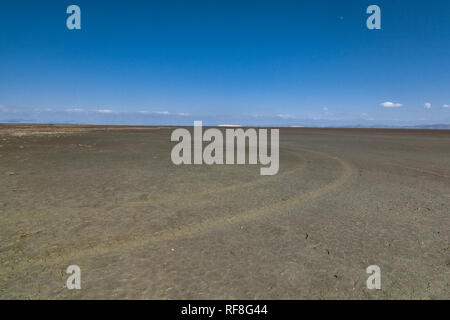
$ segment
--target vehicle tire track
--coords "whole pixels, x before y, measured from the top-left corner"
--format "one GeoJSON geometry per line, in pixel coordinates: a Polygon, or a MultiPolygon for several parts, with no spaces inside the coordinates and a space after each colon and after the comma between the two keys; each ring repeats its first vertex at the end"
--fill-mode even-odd
{"type": "Polygon", "coordinates": [[[404,165],[386,161],[387,164],[393,166],[395,166],[410,170],[426,174],[431,175],[437,176],[438,177],[450,179],[450,176],[448,175],[443,174],[428,170],[414,167],[406,166],[404,165]]]}
{"type": "MultiPolygon", "coordinates": [[[[159,204],[170,203],[174,201],[181,201],[185,198],[191,199],[196,197],[200,198],[213,195],[215,196],[220,193],[238,190],[247,188],[251,186],[260,185],[273,182],[281,179],[287,176],[290,176],[295,173],[303,169],[306,163],[302,162],[301,164],[292,169],[284,171],[283,172],[273,176],[265,176],[259,179],[253,180],[248,182],[237,184],[233,184],[223,187],[216,189],[210,190],[212,189],[182,195],[170,196],[166,197],[163,199],[155,201],[151,201],[147,200],[143,201],[128,201],[124,206],[134,207],[138,207],[147,206],[151,204],[159,204]]],[[[294,156],[298,159],[301,159],[296,153],[287,148],[283,148],[284,150],[294,156]]],[[[204,199],[200,199],[197,201],[204,201],[204,199]]]]}
{"type": "Polygon", "coordinates": [[[109,253],[112,251],[128,250],[162,242],[170,241],[193,237],[238,224],[247,222],[276,213],[279,214],[284,214],[295,208],[300,204],[309,202],[318,199],[331,192],[337,191],[354,177],[357,176],[355,167],[347,161],[337,156],[322,152],[296,147],[296,151],[300,151],[307,152],[336,161],[340,165],[342,169],[339,176],[334,180],[317,189],[300,194],[283,201],[281,200],[275,203],[245,211],[230,217],[214,218],[208,219],[198,223],[186,225],[176,228],[172,228],[160,231],[150,235],[146,234],[124,239],[115,239],[96,243],[83,248],[76,247],[64,248],[58,248],[38,257],[25,257],[26,265],[17,263],[14,264],[13,272],[17,273],[32,266],[41,265],[57,264],[63,261],[77,261],[87,258],[109,253]]]}

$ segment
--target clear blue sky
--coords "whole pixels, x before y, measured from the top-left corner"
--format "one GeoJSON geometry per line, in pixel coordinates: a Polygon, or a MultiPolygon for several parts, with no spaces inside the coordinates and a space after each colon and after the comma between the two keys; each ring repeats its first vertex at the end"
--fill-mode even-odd
{"type": "Polygon", "coordinates": [[[363,0],[315,1],[216,0],[202,1],[96,1],[90,0],[28,1],[0,1],[0,122],[46,122],[160,124],[192,124],[194,119],[210,124],[230,123],[256,125],[276,124],[293,125],[345,125],[450,123],[450,91],[450,1],[363,0]],[[381,7],[381,30],[367,30],[365,9],[373,3],[381,7]],[[66,29],[67,5],[76,4],[81,8],[81,30],[66,29]],[[384,107],[379,105],[386,102],[403,105],[399,107],[384,107]],[[424,103],[431,103],[431,108],[425,108],[424,103]]]}

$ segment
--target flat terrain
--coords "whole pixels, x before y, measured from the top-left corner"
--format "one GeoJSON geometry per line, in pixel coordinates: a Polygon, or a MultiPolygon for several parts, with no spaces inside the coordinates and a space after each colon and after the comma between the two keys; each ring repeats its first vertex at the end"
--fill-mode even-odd
{"type": "Polygon", "coordinates": [[[280,172],[274,176],[260,176],[260,165],[173,165],[170,159],[172,128],[151,127],[51,126],[0,125],[0,299],[111,299],[306,299],[310,298],[329,299],[398,299],[450,299],[450,131],[285,128],[280,130],[280,172]],[[67,290],[65,269],[72,263],[81,267],[81,290],[67,290]],[[373,264],[381,267],[381,290],[368,290],[366,268],[373,264]]]}

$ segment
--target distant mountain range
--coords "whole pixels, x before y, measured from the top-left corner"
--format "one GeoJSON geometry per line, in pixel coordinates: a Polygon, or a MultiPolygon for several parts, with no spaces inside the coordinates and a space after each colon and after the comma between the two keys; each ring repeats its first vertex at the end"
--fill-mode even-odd
{"type": "Polygon", "coordinates": [[[434,124],[432,125],[423,125],[415,126],[404,127],[402,128],[407,128],[428,129],[450,129],[450,124],[434,124]]]}
{"type": "Polygon", "coordinates": [[[407,129],[437,129],[450,130],[450,124],[432,124],[430,125],[412,125],[408,126],[392,125],[369,125],[371,126],[365,125],[358,125],[340,126],[336,126],[334,127],[347,128],[376,128],[407,129]]]}
{"type": "MultiPolygon", "coordinates": [[[[300,121],[296,123],[282,122],[267,122],[259,124],[242,122],[236,125],[229,125],[217,124],[214,118],[205,122],[207,126],[233,126],[256,127],[301,127],[324,128],[375,128],[398,129],[431,129],[450,130],[450,124],[426,124],[420,125],[370,124],[350,124],[324,123],[309,121],[300,121]]],[[[40,121],[35,119],[17,118],[11,118],[9,119],[0,119],[0,123],[35,124],[80,124],[113,125],[142,125],[155,126],[159,125],[178,126],[192,126],[193,124],[190,119],[186,121],[172,121],[168,120],[162,121],[133,121],[136,119],[117,119],[117,121],[84,121],[80,119],[79,121],[66,121],[62,119],[56,119],[52,121],[40,121]]]]}

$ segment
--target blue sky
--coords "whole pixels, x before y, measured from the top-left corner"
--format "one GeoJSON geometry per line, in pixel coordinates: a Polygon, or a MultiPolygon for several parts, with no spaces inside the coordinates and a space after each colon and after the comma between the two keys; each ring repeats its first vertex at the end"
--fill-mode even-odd
{"type": "Polygon", "coordinates": [[[406,125],[440,123],[450,123],[450,90],[450,1],[359,0],[321,1],[271,1],[259,0],[195,1],[80,1],[0,1],[0,122],[34,122],[144,124],[192,124],[194,119],[213,125],[224,123],[251,125],[406,125]],[[81,9],[81,30],[67,30],[66,25],[66,7],[76,3],[81,9]],[[376,3],[381,9],[381,30],[368,30],[366,26],[366,7],[376,3]],[[430,102],[431,108],[423,107],[430,102]]]}

